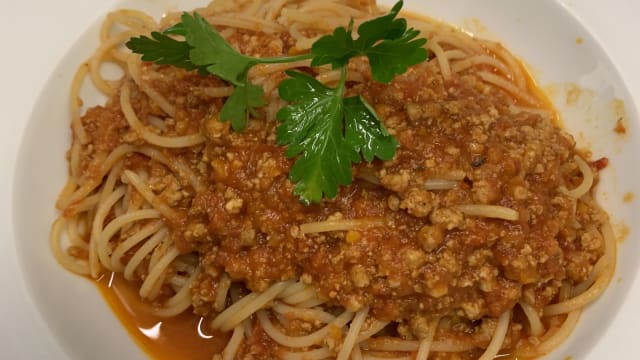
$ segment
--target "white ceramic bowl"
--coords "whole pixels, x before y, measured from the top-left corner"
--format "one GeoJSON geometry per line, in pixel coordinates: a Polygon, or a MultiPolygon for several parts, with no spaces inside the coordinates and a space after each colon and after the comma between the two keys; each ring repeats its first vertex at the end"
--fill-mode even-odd
{"type": "MultiPolygon", "coordinates": [[[[640,154],[640,142],[631,136],[639,132],[636,107],[615,67],[587,29],[556,1],[464,0],[406,0],[406,8],[444,20],[482,36],[501,41],[528,64],[536,80],[546,91],[560,112],[567,128],[576,138],[580,146],[588,146],[596,157],[607,156],[611,163],[602,174],[597,196],[611,216],[617,235],[640,230],[640,207],[638,201],[623,202],[626,193],[640,194],[640,182],[634,182],[638,174],[634,155],[640,154]],[[620,136],[613,131],[619,117],[625,118],[628,135],[620,136]]],[[[144,359],[145,355],[134,343],[91,283],[62,269],[52,257],[47,242],[50,226],[55,216],[54,201],[66,178],[67,168],[64,155],[69,146],[69,126],[67,90],[76,67],[90,55],[97,43],[98,24],[93,24],[67,53],[44,88],[27,126],[20,150],[14,189],[15,240],[20,263],[30,292],[51,333],[72,359],[144,359]]],[[[640,253],[640,241],[623,241],[619,246],[617,274],[605,294],[584,313],[576,331],[562,347],[550,355],[549,359],[564,359],[569,355],[576,359],[586,358],[591,348],[606,330],[610,320],[628,292],[638,269],[634,254],[640,253]]],[[[157,16],[167,10],[176,8],[170,0],[147,1],[125,0],[117,6],[147,10],[157,16]]],[[[183,1],[178,8],[189,9],[203,1],[183,1]]],[[[394,1],[381,1],[388,5],[394,1]]]]}

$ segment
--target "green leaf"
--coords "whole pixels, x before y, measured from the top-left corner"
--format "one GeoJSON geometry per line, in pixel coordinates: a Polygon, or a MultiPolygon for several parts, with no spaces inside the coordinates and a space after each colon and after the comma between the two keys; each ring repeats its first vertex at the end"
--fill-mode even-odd
{"type": "Polygon", "coordinates": [[[363,157],[367,162],[371,162],[376,157],[382,160],[391,160],[395,154],[398,145],[398,141],[390,135],[380,120],[375,112],[365,100],[359,96],[344,98],[345,125],[345,137],[348,144],[355,150],[362,153],[363,157]]]}
{"type": "Polygon", "coordinates": [[[406,72],[407,68],[427,60],[427,52],[424,48],[427,39],[418,38],[419,31],[412,29],[407,29],[407,23],[404,18],[396,18],[403,5],[403,1],[398,1],[388,14],[362,23],[358,29],[358,38],[354,41],[352,31],[353,21],[349,24],[349,28],[339,27],[330,35],[325,35],[312,44],[311,53],[314,56],[311,65],[316,66],[331,64],[334,69],[346,66],[351,58],[359,55],[363,55],[369,58],[373,79],[379,82],[388,83],[397,75],[406,72]]]}
{"type": "Polygon", "coordinates": [[[220,120],[224,122],[231,121],[232,128],[237,132],[241,132],[245,130],[247,122],[248,114],[256,108],[262,107],[264,103],[263,97],[264,91],[262,87],[248,82],[244,83],[244,84],[237,86],[231,96],[227,99],[220,112],[220,120]]]}
{"type": "Polygon", "coordinates": [[[230,45],[226,41],[203,17],[196,13],[192,15],[184,13],[181,18],[183,26],[178,28],[179,31],[184,31],[184,35],[187,42],[192,48],[189,53],[190,60],[193,64],[205,67],[208,72],[216,75],[238,86],[242,85],[245,81],[247,72],[250,67],[258,63],[257,59],[252,58],[241,54],[230,45]]]}
{"type": "Polygon", "coordinates": [[[156,32],[151,32],[151,38],[143,36],[132,38],[125,45],[135,53],[142,54],[142,60],[147,61],[154,62],[160,65],[171,65],[189,70],[193,70],[199,67],[192,63],[189,54],[192,48],[187,42],[176,40],[162,33],[156,32]]]}
{"type": "Polygon", "coordinates": [[[175,35],[184,36],[186,35],[186,31],[183,23],[180,22],[164,30],[163,33],[167,35],[175,35]]]}
{"type": "Polygon", "coordinates": [[[406,30],[407,23],[405,19],[396,19],[396,17],[400,11],[403,5],[403,1],[398,1],[393,7],[388,14],[362,23],[358,29],[357,47],[361,50],[369,48],[379,41],[387,39],[390,40],[396,39],[402,36],[406,30]]]}
{"type": "Polygon", "coordinates": [[[331,64],[334,69],[346,66],[350,58],[358,55],[359,53],[352,38],[352,33],[351,29],[347,30],[343,26],[335,29],[331,35],[326,35],[317,40],[312,44],[311,53],[314,56],[311,63],[312,66],[319,66],[327,64],[331,64]]]}
{"type": "Polygon", "coordinates": [[[340,105],[326,103],[333,101],[337,98],[335,90],[327,87],[311,77],[302,73],[289,71],[287,73],[290,77],[282,81],[279,86],[279,94],[282,99],[292,102],[292,105],[282,108],[277,114],[277,118],[284,123],[277,128],[277,135],[278,143],[282,145],[288,144],[287,156],[292,157],[303,151],[305,139],[312,130],[317,118],[321,118],[324,114],[325,108],[334,108],[340,105]]]}
{"type": "Polygon", "coordinates": [[[289,145],[286,154],[289,158],[303,153],[294,164],[289,174],[290,180],[295,183],[294,193],[306,204],[319,202],[325,196],[331,198],[335,197],[339,186],[351,184],[352,179],[351,164],[360,160],[359,154],[345,141],[343,134],[343,107],[341,90],[328,88],[310,76],[303,73],[288,71],[289,78],[281,83],[279,89],[282,98],[292,103],[288,106],[283,108],[277,113],[277,117],[282,123],[277,130],[277,140],[279,145],[289,145]]]}
{"type": "Polygon", "coordinates": [[[369,59],[372,75],[374,80],[382,83],[389,83],[397,75],[405,73],[409,67],[421,63],[427,59],[427,52],[424,46],[427,40],[423,38],[415,39],[419,35],[419,31],[410,29],[401,37],[393,40],[384,40],[366,51],[366,54],[369,59]]]}

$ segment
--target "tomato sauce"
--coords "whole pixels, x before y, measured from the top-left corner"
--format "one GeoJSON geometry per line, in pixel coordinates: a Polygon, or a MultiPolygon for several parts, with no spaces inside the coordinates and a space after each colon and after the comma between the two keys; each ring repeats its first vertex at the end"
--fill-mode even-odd
{"type": "Polygon", "coordinates": [[[160,360],[188,359],[193,360],[210,360],[215,353],[220,353],[228,340],[226,334],[215,334],[208,330],[208,320],[189,311],[170,318],[159,318],[151,313],[151,307],[140,299],[137,293],[138,285],[127,281],[120,274],[113,274],[104,276],[95,283],[105,300],[138,346],[153,359],[160,360]]]}

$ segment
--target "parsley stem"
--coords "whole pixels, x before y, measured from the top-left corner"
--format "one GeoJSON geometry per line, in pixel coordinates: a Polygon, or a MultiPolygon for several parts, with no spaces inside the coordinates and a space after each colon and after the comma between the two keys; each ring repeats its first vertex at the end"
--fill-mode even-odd
{"type": "Polygon", "coordinates": [[[306,53],[308,54],[304,54],[292,56],[279,57],[269,58],[260,58],[256,59],[259,63],[268,64],[272,64],[287,63],[299,61],[304,60],[308,60],[312,58],[314,56],[310,53],[306,53]]]}
{"type": "Polygon", "coordinates": [[[341,98],[342,98],[344,94],[346,88],[347,70],[347,66],[343,66],[341,69],[341,74],[340,81],[337,88],[337,93],[335,94],[341,98]]]}

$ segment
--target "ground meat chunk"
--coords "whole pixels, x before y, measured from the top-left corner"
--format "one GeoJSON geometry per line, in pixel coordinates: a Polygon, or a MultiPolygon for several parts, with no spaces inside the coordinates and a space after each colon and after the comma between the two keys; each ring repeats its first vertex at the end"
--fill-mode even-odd
{"type": "Polygon", "coordinates": [[[408,213],[414,216],[423,218],[429,215],[436,204],[436,199],[431,192],[421,189],[411,188],[404,196],[399,205],[400,209],[406,209],[408,213]]]}

